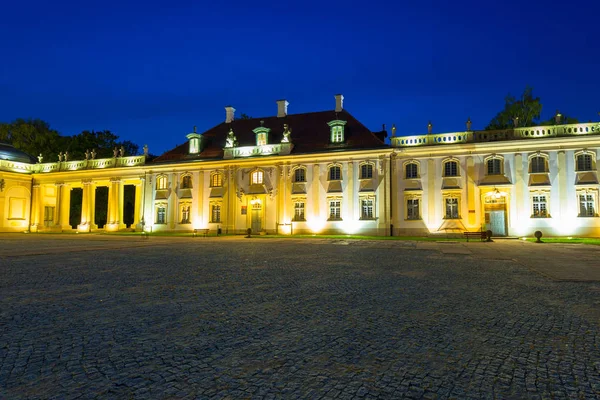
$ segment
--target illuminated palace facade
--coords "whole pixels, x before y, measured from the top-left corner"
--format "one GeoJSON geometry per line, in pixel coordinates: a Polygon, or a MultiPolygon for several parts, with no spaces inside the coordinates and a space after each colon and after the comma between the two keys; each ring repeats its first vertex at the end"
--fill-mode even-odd
{"type": "Polygon", "coordinates": [[[126,156],[117,153],[111,159],[93,159],[42,163],[6,145],[0,145],[0,232],[78,231],[82,232],[131,230],[183,232],[208,229],[212,233],[245,233],[249,227],[253,233],[303,234],[422,235],[492,229],[494,236],[530,236],[538,229],[548,236],[600,236],[598,165],[597,160],[600,144],[600,123],[562,124],[558,115],[553,126],[519,127],[498,131],[472,131],[468,120],[464,132],[434,133],[430,123],[427,133],[412,136],[400,135],[392,128],[391,144],[385,144],[386,131],[372,132],[343,108],[343,96],[336,94],[334,110],[299,114],[288,114],[286,100],[277,101],[277,115],[263,118],[236,119],[234,107],[226,107],[225,121],[202,133],[190,132],[185,143],[147,163],[146,156],[126,156]]]}

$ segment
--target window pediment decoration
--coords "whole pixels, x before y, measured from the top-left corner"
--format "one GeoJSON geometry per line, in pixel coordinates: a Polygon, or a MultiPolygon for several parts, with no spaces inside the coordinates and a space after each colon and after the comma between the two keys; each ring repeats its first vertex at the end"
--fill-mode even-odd
{"type": "Polygon", "coordinates": [[[338,120],[334,120],[327,123],[330,127],[330,142],[333,144],[340,144],[345,142],[345,126],[348,121],[338,120]]]}

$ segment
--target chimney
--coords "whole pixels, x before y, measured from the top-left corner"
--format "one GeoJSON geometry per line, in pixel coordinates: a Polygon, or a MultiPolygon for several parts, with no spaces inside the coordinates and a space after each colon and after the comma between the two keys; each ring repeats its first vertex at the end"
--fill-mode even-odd
{"type": "Polygon", "coordinates": [[[226,118],[225,122],[228,123],[229,123],[233,122],[234,118],[235,108],[234,108],[231,106],[227,106],[225,107],[226,113],[226,118]]]}
{"type": "Polygon", "coordinates": [[[336,103],[335,112],[341,112],[343,109],[343,104],[344,96],[341,94],[337,94],[335,95],[336,103]]]}
{"type": "Polygon", "coordinates": [[[278,118],[286,117],[287,115],[287,106],[290,104],[284,99],[282,100],[278,100],[277,102],[277,106],[278,110],[277,115],[278,118]]]}

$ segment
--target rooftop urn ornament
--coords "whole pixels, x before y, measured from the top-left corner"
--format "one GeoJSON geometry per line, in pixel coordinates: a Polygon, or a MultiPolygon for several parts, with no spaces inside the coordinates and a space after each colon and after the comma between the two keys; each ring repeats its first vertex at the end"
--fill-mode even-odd
{"type": "Polygon", "coordinates": [[[562,114],[560,114],[559,110],[557,110],[555,116],[555,121],[556,125],[559,125],[561,122],[562,114]]]}
{"type": "Polygon", "coordinates": [[[226,143],[225,147],[227,148],[231,148],[235,147],[237,140],[234,133],[232,128],[230,128],[227,139],[226,138],[226,143]]]}
{"type": "Polygon", "coordinates": [[[392,137],[395,137],[396,135],[396,127],[394,123],[392,126],[392,137]]]}
{"type": "Polygon", "coordinates": [[[43,157],[41,152],[37,157],[38,161],[39,164],[40,162],[40,165],[43,161],[43,157]]]}
{"type": "Polygon", "coordinates": [[[466,125],[467,131],[471,131],[472,122],[471,121],[470,116],[466,122],[466,125]]]}
{"type": "Polygon", "coordinates": [[[428,128],[428,134],[431,134],[432,132],[433,125],[432,125],[431,121],[429,121],[427,126],[428,128]]]}
{"type": "Polygon", "coordinates": [[[512,118],[513,120],[513,122],[514,128],[518,128],[519,124],[519,117],[517,116],[512,118]]]}
{"type": "Polygon", "coordinates": [[[288,124],[284,124],[284,128],[283,137],[281,143],[290,143],[291,141],[291,133],[292,131],[288,124]]]}
{"type": "Polygon", "coordinates": [[[148,146],[146,143],[143,147],[143,152],[145,157],[148,157],[149,151],[148,146]]]}

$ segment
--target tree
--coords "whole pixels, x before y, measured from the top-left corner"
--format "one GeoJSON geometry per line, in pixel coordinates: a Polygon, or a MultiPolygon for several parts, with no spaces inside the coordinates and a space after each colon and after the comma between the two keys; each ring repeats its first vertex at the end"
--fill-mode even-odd
{"type": "Polygon", "coordinates": [[[244,113],[241,113],[240,118],[242,120],[252,119],[252,117],[244,113]]]}
{"type": "Polygon", "coordinates": [[[533,97],[533,88],[527,86],[519,99],[509,94],[505,99],[505,103],[504,110],[498,113],[485,128],[487,130],[502,129],[506,129],[514,127],[514,121],[518,117],[518,126],[531,126],[536,125],[540,117],[542,109],[542,105],[539,97],[533,97]]]}
{"type": "Polygon", "coordinates": [[[43,153],[44,157],[47,161],[53,160],[54,161],[58,160],[58,153],[64,148],[65,138],[60,136],[56,130],[51,129],[48,123],[39,119],[18,119],[10,123],[0,123],[0,142],[11,144],[16,148],[25,152],[33,156],[43,153]]]}

